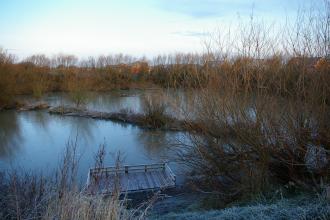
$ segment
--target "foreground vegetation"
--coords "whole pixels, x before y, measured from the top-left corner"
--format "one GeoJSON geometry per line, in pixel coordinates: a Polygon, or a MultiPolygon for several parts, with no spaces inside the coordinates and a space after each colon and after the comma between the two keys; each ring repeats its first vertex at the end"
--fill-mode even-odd
{"type": "Polygon", "coordinates": [[[284,47],[290,58],[285,62],[273,46],[277,41],[271,38],[272,34],[260,24],[256,23],[251,19],[250,24],[245,27],[241,37],[231,41],[230,37],[223,39],[219,36],[220,40],[231,42],[242,41],[231,46],[241,49],[234,51],[223,44],[218,43],[220,51],[228,51],[231,53],[222,53],[225,57],[234,54],[240,54],[232,59],[226,59],[221,62],[219,69],[211,69],[211,80],[207,87],[201,87],[199,94],[192,100],[194,108],[190,111],[183,111],[186,118],[194,117],[194,123],[187,122],[190,126],[190,132],[188,136],[191,144],[182,144],[178,151],[179,158],[185,162],[192,171],[192,182],[198,191],[218,195],[220,199],[228,203],[248,198],[252,198],[256,195],[269,192],[273,188],[280,188],[284,186],[289,186],[299,190],[306,190],[318,193],[323,193],[330,183],[330,102],[330,86],[329,33],[329,2],[325,2],[328,9],[325,14],[311,14],[307,17],[301,15],[300,19],[291,30],[292,35],[285,35],[289,44],[284,47]],[[238,43],[242,47],[235,47],[238,43]]]}
{"type": "Polygon", "coordinates": [[[219,210],[189,211],[174,212],[161,216],[154,216],[154,219],[163,220],[173,219],[206,220],[213,220],[220,219],[229,220],[236,219],[247,220],[251,219],[262,220],[291,219],[318,219],[322,220],[329,219],[330,215],[330,208],[329,203],[325,200],[321,198],[308,197],[299,198],[284,199],[271,203],[264,201],[253,204],[242,206],[235,206],[219,210]]]}
{"type": "MultiPolygon", "coordinates": [[[[69,141],[59,165],[59,167],[54,173],[50,173],[46,176],[34,173],[29,173],[25,171],[19,172],[13,170],[1,173],[0,180],[0,219],[57,219],[66,220],[79,219],[84,220],[95,219],[99,220],[110,219],[144,219],[146,215],[148,207],[151,203],[147,202],[140,204],[128,209],[126,197],[121,197],[119,192],[114,192],[112,196],[90,195],[85,192],[84,186],[79,181],[77,174],[79,166],[79,157],[77,153],[77,141],[69,141]]],[[[95,156],[95,166],[101,167],[106,154],[102,144],[100,149],[95,156]]]]}
{"type": "MultiPolygon", "coordinates": [[[[0,50],[0,107],[7,108],[17,105],[14,98],[18,94],[32,94],[36,97],[41,97],[45,92],[56,91],[68,91],[78,107],[83,103],[86,91],[91,90],[103,91],[115,88],[145,87],[151,85],[178,88],[193,88],[198,94],[193,98],[190,110],[177,106],[184,118],[183,122],[188,130],[189,143],[180,143],[176,151],[180,160],[189,167],[191,183],[195,190],[202,193],[215,195],[226,204],[238,201],[253,199],[256,195],[262,195],[274,189],[290,188],[294,191],[308,191],[322,195],[330,184],[330,104],[329,17],[330,5],[328,1],[324,1],[325,10],[299,15],[297,21],[280,30],[282,38],[277,36],[276,30],[255,21],[253,17],[244,27],[240,26],[233,37],[230,33],[214,33],[214,39],[206,43],[206,54],[180,54],[155,57],[152,62],[144,59],[137,60],[128,56],[102,56],[79,61],[74,55],[59,55],[50,59],[43,55],[35,55],[18,62],[15,57],[4,50],[0,50]]],[[[70,170],[65,170],[64,174],[60,172],[56,184],[49,187],[46,180],[28,176],[21,182],[13,175],[7,176],[1,187],[3,189],[2,217],[18,218],[77,219],[103,218],[110,216],[114,218],[126,218],[130,215],[116,196],[106,200],[99,198],[84,197],[71,183],[70,170]],[[77,211],[69,212],[68,206],[77,211]]],[[[309,206],[304,203],[292,207],[284,200],[271,205],[258,205],[240,210],[245,216],[264,217],[265,212],[270,213],[270,218],[291,218],[297,209],[302,208],[307,210],[300,218],[329,218],[328,206],[325,200],[313,202],[315,206],[309,206]],[[322,212],[322,216],[317,216],[318,212],[322,212]],[[284,212],[278,213],[278,208],[284,212]]],[[[169,119],[162,96],[146,97],[144,105],[144,123],[156,128],[165,126],[169,119]]],[[[197,213],[180,216],[175,213],[172,217],[203,219],[195,215],[205,215],[210,218],[225,217],[236,217],[237,207],[211,213],[197,213]]]]}

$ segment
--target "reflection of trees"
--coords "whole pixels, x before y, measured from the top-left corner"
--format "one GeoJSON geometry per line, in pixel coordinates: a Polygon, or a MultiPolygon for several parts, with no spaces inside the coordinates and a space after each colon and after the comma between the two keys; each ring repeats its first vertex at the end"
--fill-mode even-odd
{"type": "Polygon", "coordinates": [[[154,90],[145,90],[144,95],[138,96],[139,100],[142,110],[144,107],[145,102],[143,101],[145,97],[152,96],[156,94],[158,94],[162,102],[166,104],[166,113],[169,114],[174,117],[180,119],[182,119],[189,116],[189,118],[194,116],[194,112],[196,99],[198,94],[198,92],[194,92],[190,90],[172,89],[166,89],[161,90],[158,89],[154,90]]]}
{"type": "MultiPolygon", "coordinates": [[[[95,92],[88,92],[86,95],[86,108],[93,110],[110,112],[114,111],[118,111],[122,109],[130,109],[136,111],[140,110],[140,105],[139,94],[143,92],[136,90],[129,90],[125,91],[119,90],[118,91],[104,92],[105,93],[95,92]]],[[[62,105],[66,105],[70,106],[75,105],[70,98],[70,95],[66,93],[56,93],[47,97],[45,100],[53,106],[62,105]]]]}
{"type": "Polygon", "coordinates": [[[47,130],[48,128],[49,117],[48,114],[47,114],[43,111],[35,111],[33,112],[29,112],[29,119],[30,119],[35,123],[39,125],[43,130],[47,130]]]}
{"type": "Polygon", "coordinates": [[[77,117],[78,118],[73,117],[75,118],[68,118],[69,121],[70,119],[71,129],[72,127],[71,131],[74,133],[71,135],[75,136],[78,135],[79,139],[83,138],[85,142],[89,143],[93,141],[94,138],[93,133],[93,128],[94,130],[97,124],[93,119],[89,119],[77,117]]]}
{"type": "Polygon", "coordinates": [[[130,109],[135,110],[135,109],[139,103],[138,101],[139,101],[135,96],[135,92],[133,91],[124,91],[126,92],[118,91],[114,91],[110,93],[90,93],[90,99],[89,99],[87,104],[88,108],[105,111],[118,111],[121,109],[129,108],[130,109]]]}
{"type": "Polygon", "coordinates": [[[10,157],[16,151],[17,151],[20,146],[22,140],[20,127],[18,122],[17,113],[14,111],[5,111],[0,113],[0,158],[10,157]]]}
{"type": "Polygon", "coordinates": [[[175,133],[169,132],[160,131],[144,130],[140,130],[140,131],[137,136],[138,137],[138,141],[144,146],[144,149],[147,153],[146,157],[147,156],[152,158],[150,159],[158,158],[160,157],[166,159],[168,155],[168,151],[170,150],[170,146],[174,143],[175,139],[175,133]]]}

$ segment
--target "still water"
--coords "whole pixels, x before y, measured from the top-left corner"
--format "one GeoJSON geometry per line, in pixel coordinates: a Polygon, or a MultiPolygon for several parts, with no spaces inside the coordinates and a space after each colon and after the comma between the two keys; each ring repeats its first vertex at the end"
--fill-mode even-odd
{"type": "MultiPolygon", "coordinates": [[[[45,110],[40,111],[20,112],[10,110],[0,112],[0,171],[6,171],[12,169],[18,169],[26,171],[39,172],[46,174],[50,174],[58,167],[68,142],[77,140],[79,163],[78,175],[83,180],[86,176],[88,169],[94,165],[94,157],[101,144],[104,144],[107,153],[105,165],[113,165],[115,160],[115,154],[119,152],[123,155],[124,164],[140,164],[158,162],[166,160],[173,161],[174,157],[174,153],[170,146],[180,140],[182,141],[184,135],[179,132],[167,132],[142,129],[136,126],[114,122],[84,118],[59,116],[60,115],[51,115],[45,110]]],[[[137,112],[141,111],[141,97],[147,92],[154,92],[152,91],[142,91],[120,91],[100,94],[92,93],[88,95],[88,99],[86,104],[87,108],[102,111],[118,111],[121,109],[129,109],[137,112]]],[[[50,94],[43,99],[54,106],[62,104],[72,105],[69,97],[65,94],[50,94]]],[[[177,172],[179,169],[176,163],[169,164],[177,172]]],[[[30,97],[24,97],[25,100],[30,97]]]]}

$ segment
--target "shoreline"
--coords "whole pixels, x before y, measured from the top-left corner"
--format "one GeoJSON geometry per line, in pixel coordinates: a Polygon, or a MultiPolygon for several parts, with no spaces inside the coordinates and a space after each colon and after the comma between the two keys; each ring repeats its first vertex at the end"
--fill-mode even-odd
{"type": "Polygon", "coordinates": [[[56,115],[88,118],[100,120],[106,120],[110,121],[123,123],[138,126],[144,129],[156,129],[166,131],[189,131],[189,127],[187,121],[177,119],[168,115],[164,115],[164,123],[160,124],[154,123],[150,123],[146,115],[142,113],[136,113],[129,111],[110,112],[106,112],[90,110],[83,108],[79,107],[63,106],[52,106],[45,102],[37,102],[35,103],[16,103],[8,108],[4,108],[0,109],[0,111],[13,110],[19,112],[30,111],[47,110],[48,113],[52,115],[56,115]]]}
{"type": "Polygon", "coordinates": [[[187,131],[186,121],[176,119],[170,116],[166,116],[166,123],[163,125],[152,124],[147,122],[146,118],[147,116],[142,113],[135,113],[127,111],[117,112],[108,112],[94,111],[86,109],[72,107],[58,106],[56,107],[50,107],[48,111],[49,114],[53,114],[58,115],[76,117],[81,117],[102,120],[107,120],[115,122],[119,122],[138,126],[142,128],[149,129],[156,129],[168,131],[187,131]]]}

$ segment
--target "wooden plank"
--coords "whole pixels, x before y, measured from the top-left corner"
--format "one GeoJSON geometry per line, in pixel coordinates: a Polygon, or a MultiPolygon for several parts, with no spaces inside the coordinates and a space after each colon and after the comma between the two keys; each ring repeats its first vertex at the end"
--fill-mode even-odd
{"type": "Polygon", "coordinates": [[[156,183],[153,178],[150,171],[149,173],[148,171],[147,176],[150,183],[151,181],[152,187],[152,188],[156,188],[157,187],[156,183]]]}
{"type": "Polygon", "coordinates": [[[164,181],[161,177],[161,175],[159,171],[157,171],[154,173],[158,180],[160,184],[159,188],[160,187],[161,188],[165,186],[165,182],[164,181]]]}
{"type": "Polygon", "coordinates": [[[152,187],[150,188],[156,188],[157,187],[156,183],[151,175],[151,172],[147,172],[146,175],[146,176],[151,184],[152,187]]]}
{"type": "Polygon", "coordinates": [[[122,191],[126,192],[127,190],[127,186],[128,188],[127,184],[127,180],[125,176],[125,174],[119,174],[120,184],[121,191],[122,191]]]}
{"type": "Polygon", "coordinates": [[[134,192],[136,190],[140,190],[138,182],[136,178],[136,174],[135,173],[131,173],[130,176],[130,178],[134,184],[134,190],[133,188],[134,192]]]}
{"type": "Polygon", "coordinates": [[[166,186],[166,184],[163,178],[162,177],[162,173],[161,175],[160,171],[156,171],[155,173],[157,176],[160,183],[160,188],[162,188],[166,186]]]}
{"type": "Polygon", "coordinates": [[[131,176],[127,174],[126,175],[128,183],[128,191],[131,191],[135,189],[134,182],[132,180],[131,176]]]}
{"type": "Polygon", "coordinates": [[[152,188],[152,186],[151,186],[146,174],[147,173],[143,173],[142,175],[143,181],[144,179],[145,188],[148,189],[152,188]]]}
{"type": "Polygon", "coordinates": [[[167,187],[169,184],[168,179],[166,177],[165,171],[159,171],[159,175],[162,180],[164,184],[164,187],[167,187]]]}
{"type": "Polygon", "coordinates": [[[125,166],[118,169],[113,167],[103,168],[90,169],[89,172],[87,187],[92,189],[95,188],[98,192],[111,193],[115,188],[118,180],[119,184],[121,193],[122,192],[149,190],[155,188],[164,188],[168,187],[175,186],[175,182],[173,179],[174,175],[166,164],[153,164],[149,165],[125,166]]]}
{"type": "Polygon", "coordinates": [[[142,190],[147,188],[147,187],[144,177],[144,172],[140,172],[136,174],[136,176],[139,186],[142,190]]]}
{"type": "Polygon", "coordinates": [[[145,167],[147,167],[147,169],[163,169],[165,165],[164,163],[159,163],[157,164],[151,164],[135,165],[129,166],[113,167],[98,168],[94,168],[90,169],[91,174],[92,173],[107,172],[111,173],[112,172],[125,172],[125,168],[127,167],[127,171],[140,170],[145,170],[145,167]]]}
{"type": "Polygon", "coordinates": [[[129,191],[130,189],[130,184],[131,184],[127,174],[123,173],[123,178],[125,182],[126,186],[126,190],[129,191]]]}
{"type": "Polygon", "coordinates": [[[164,170],[162,173],[162,177],[164,178],[166,185],[167,186],[171,186],[171,182],[166,172],[164,170]]]}
{"type": "Polygon", "coordinates": [[[136,173],[131,173],[131,176],[134,181],[136,190],[140,190],[140,184],[138,178],[138,174],[136,173]]]}
{"type": "Polygon", "coordinates": [[[130,181],[131,179],[134,184],[134,189],[132,190],[140,190],[139,182],[138,182],[136,173],[131,173],[129,174],[130,178],[130,181]]]}
{"type": "Polygon", "coordinates": [[[149,182],[148,178],[147,177],[146,172],[143,173],[143,178],[145,179],[146,189],[148,189],[153,188],[149,182]]]}
{"type": "Polygon", "coordinates": [[[150,171],[150,174],[153,179],[155,183],[155,187],[156,186],[155,188],[159,188],[161,187],[161,184],[159,179],[156,173],[157,172],[152,171],[151,173],[150,171]]]}
{"type": "Polygon", "coordinates": [[[141,182],[140,181],[139,177],[140,173],[132,173],[134,174],[133,177],[136,183],[137,189],[139,190],[143,190],[143,187],[141,182]]]}
{"type": "Polygon", "coordinates": [[[168,187],[173,186],[173,181],[171,176],[169,175],[167,175],[169,174],[165,171],[162,172],[162,176],[165,180],[167,188],[168,187]]]}
{"type": "Polygon", "coordinates": [[[167,187],[171,185],[171,184],[167,176],[165,171],[161,171],[160,174],[160,175],[164,182],[166,188],[167,187]]]}

